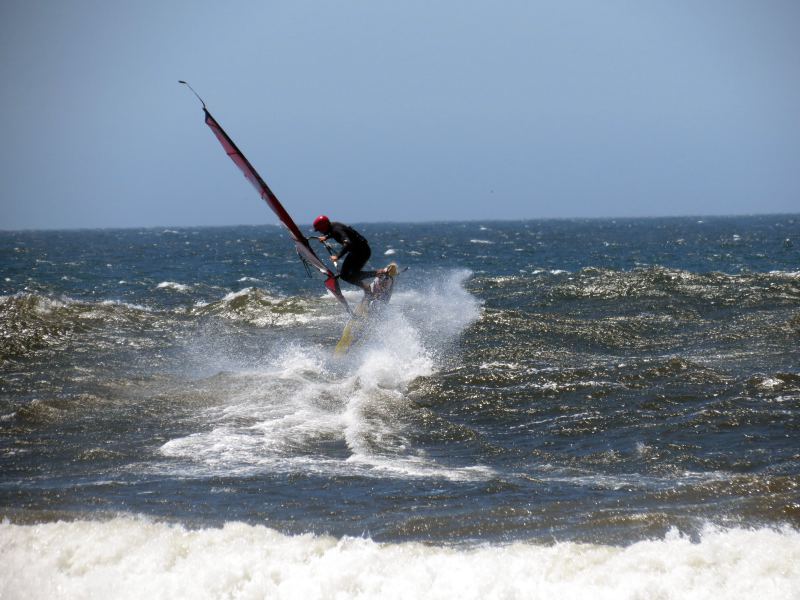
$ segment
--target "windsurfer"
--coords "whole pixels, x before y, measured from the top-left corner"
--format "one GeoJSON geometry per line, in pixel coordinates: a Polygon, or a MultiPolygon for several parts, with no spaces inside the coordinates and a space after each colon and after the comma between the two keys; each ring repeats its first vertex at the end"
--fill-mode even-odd
{"type": "Polygon", "coordinates": [[[341,246],[339,253],[331,256],[331,260],[336,262],[345,256],[344,261],[339,271],[340,279],[362,288],[366,294],[371,294],[370,286],[365,280],[372,278],[386,270],[376,271],[361,271],[371,255],[371,250],[366,239],[354,229],[340,222],[332,221],[325,215],[321,215],[313,221],[313,228],[324,235],[318,238],[322,243],[333,237],[341,246]]]}

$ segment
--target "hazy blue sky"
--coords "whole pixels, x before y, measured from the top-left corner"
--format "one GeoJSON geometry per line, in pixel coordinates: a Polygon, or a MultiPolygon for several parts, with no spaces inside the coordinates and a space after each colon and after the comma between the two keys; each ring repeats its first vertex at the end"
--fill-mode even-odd
{"type": "Polygon", "coordinates": [[[0,11],[0,124],[3,134],[0,187],[0,229],[276,223],[274,217],[225,155],[203,122],[200,104],[177,80],[187,79],[303,227],[321,211],[346,222],[800,212],[800,3],[795,0],[632,0],[486,1],[374,0],[229,2],[81,0],[1,0],[0,11]]]}

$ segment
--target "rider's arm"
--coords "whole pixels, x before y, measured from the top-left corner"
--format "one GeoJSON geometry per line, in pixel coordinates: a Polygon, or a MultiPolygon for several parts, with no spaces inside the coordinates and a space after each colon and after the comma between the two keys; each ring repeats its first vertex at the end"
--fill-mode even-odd
{"type": "MultiPolygon", "coordinates": [[[[346,232],[343,228],[337,228],[334,235],[333,231],[328,234],[329,237],[334,237],[335,240],[341,244],[341,248],[338,254],[339,259],[346,254],[352,249],[352,242],[346,232]]],[[[336,228],[336,225],[332,226],[336,228]]]]}

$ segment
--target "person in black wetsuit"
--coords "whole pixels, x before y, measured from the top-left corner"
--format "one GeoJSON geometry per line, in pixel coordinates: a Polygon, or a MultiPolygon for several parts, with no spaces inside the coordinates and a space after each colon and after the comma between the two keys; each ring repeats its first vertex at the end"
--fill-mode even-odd
{"type": "Polygon", "coordinates": [[[361,271],[371,255],[371,250],[366,239],[354,229],[344,224],[334,221],[330,221],[326,215],[321,215],[313,221],[313,228],[324,235],[317,238],[323,242],[330,238],[334,239],[342,246],[338,254],[330,257],[335,262],[345,256],[344,262],[340,269],[340,278],[363,289],[367,294],[371,294],[369,284],[365,280],[375,277],[380,271],[361,271]]]}

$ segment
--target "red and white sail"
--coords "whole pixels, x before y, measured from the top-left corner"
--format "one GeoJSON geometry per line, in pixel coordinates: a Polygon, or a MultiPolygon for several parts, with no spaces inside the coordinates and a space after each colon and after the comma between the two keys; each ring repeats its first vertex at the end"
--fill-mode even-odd
{"type": "Polygon", "coordinates": [[[223,147],[226,153],[260,194],[282,223],[288,230],[295,243],[297,252],[302,260],[308,265],[316,269],[325,276],[325,287],[350,311],[349,307],[341,292],[338,281],[335,275],[319,258],[312,249],[307,239],[302,233],[275,195],[229,136],[204,106],[205,122],[215,135],[223,147]]]}

